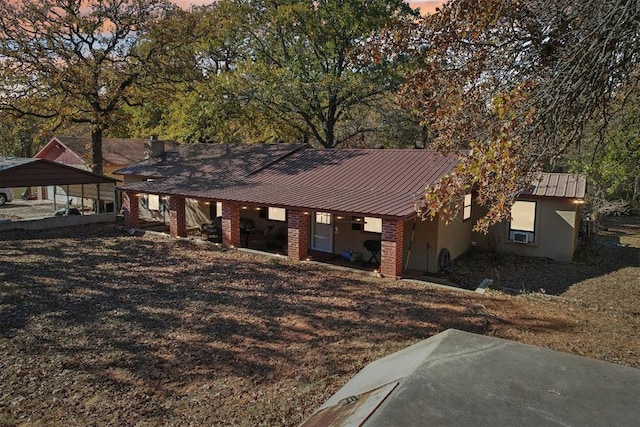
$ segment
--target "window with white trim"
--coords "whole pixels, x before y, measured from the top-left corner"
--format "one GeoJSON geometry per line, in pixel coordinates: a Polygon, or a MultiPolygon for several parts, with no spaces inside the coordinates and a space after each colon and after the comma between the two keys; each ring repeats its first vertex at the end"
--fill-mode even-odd
{"type": "Polygon", "coordinates": [[[216,217],[221,217],[222,215],[222,202],[216,202],[216,217]]]}
{"type": "Polygon", "coordinates": [[[519,243],[534,243],[536,235],[536,216],[537,202],[533,201],[517,201],[512,205],[511,212],[511,216],[512,218],[509,224],[509,240],[519,243]]]}
{"type": "Polygon", "coordinates": [[[316,212],[315,217],[315,222],[318,224],[331,224],[331,215],[330,213],[322,212],[316,212]]]}
{"type": "Polygon", "coordinates": [[[272,207],[268,207],[268,218],[269,220],[280,221],[286,221],[286,209],[282,208],[272,207]]]}
{"type": "Polygon", "coordinates": [[[151,210],[159,211],[160,209],[160,199],[159,195],[155,194],[149,194],[148,197],[148,209],[151,210]]]}
{"type": "Polygon", "coordinates": [[[471,218],[471,213],[472,195],[467,193],[464,197],[463,214],[463,220],[467,220],[471,218]]]}
{"type": "Polygon", "coordinates": [[[364,220],[364,231],[368,232],[381,233],[382,233],[382,220],[381,218],[369,217],[365,217],[364,220]]]}

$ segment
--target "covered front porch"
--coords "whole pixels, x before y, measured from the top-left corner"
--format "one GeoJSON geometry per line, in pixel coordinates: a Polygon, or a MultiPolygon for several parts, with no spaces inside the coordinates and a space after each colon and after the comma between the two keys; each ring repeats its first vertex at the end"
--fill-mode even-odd
{"type": "MultiPolygon", "coordinates": [[[[351,253],[349,263],[354,255],[354,265],[365,265],[387,277],[401,277],[403,268],[404,218],[377,218],[347,213],[314,211],[310,209],[254,205],[238,201],[197,199],[196,203],[183,196],[158,195],[167,207],[169,234],[175,237],[184,237],[202,230],[202,224],[207,224],[219,234],[212,234],[224,246],[230,248],[246,247],[252,249],[280,253],[294,260],[330,258],[335,259],[336,255],[346,257],[347,251],[351,253]],[[187,214],[195,206],[200,209],[200,215],[187,214]]],[[[140,199],[143,195],[134,192],[123,191],[123,207],[125,226],[131,228],[139,228],[141,224],[140,213],[141,206],[140,199]]]]}

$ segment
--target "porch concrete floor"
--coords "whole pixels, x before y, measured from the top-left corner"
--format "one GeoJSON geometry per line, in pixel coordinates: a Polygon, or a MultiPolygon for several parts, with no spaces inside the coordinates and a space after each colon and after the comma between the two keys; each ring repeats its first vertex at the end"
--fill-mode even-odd
{"type": "MultiPolygon", "coordinates": [[[[363,274],[370,276],[380,276],[378,272],[379,267],[379,263],[369,263],[365,261],[352,261],[344,259],[340,254],[327,253],[310,250],[308,254],[307,262],[323,265],[339,270],[363,274]]],[[[467,289],[457,285],[448,279],[445,275],[414,270],[407,270],[402,273],[402,279],[421,282],[432,285],[441,285],[448,288],[461,289],[467,289]]],[[[247,247],[239,247],[238,250],[266,256],[287,257],[286,251],[275,249],[271,249],[247,247]]],[[[142,221],[139,228],[142,231],[151,231],[169,235],[169,225],[161,222],[142,221]]],[[[198,229],[189,230],[187,238],[206,241],[202,239],[198,229]]],[[[220,243],[208,242],[219,245],[220,243]]]]}

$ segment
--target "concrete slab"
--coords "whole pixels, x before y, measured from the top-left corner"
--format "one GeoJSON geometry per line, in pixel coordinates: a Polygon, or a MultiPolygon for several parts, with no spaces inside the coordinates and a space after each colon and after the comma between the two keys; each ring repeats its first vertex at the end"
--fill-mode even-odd
{"type": "Polygon", "coordinates": [[[367,427],[396,425],[409,426],[437,425],[442,426],[536,426],[547,425],[570,426],[640,426],[640,370],[495,338],[453,330],[449,330],[368,365],[323,405],[304,425],[362,425],[367,427]],[[341,415],[346,411],[351,415],[345,418],[341,415]]]}

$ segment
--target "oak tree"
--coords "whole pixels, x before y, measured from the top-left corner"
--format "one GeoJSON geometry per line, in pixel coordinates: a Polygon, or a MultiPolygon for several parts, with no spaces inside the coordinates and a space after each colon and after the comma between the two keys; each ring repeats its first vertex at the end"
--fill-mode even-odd
{"type": "Polygon", "coordinates": [[[553,2],[538,0],[450,0],[435,14],[424,19],[415,49],[421,60],[421,68],[412,77],[404,92],[407,100],[436,134],[435,145],[438,149],[459,151],[461,160],[456,172],[444,178],[439,184],[428,189],[424,201],[424,212],[439,212],[453,218],[465,193],[475,189],[480,203],[488,207],[488,214],[475,226],[483,231],[492,224],[510,218],[510,205],[541,169],[550,169],[567,148],[580,141],[589,122],[599,117],[606,123],[611,102],[621,102],[638,89],[638,54],[640,30],[640,12],[637,1],[589,0],[564,0],[553,2]]]}
{"type": "Polygon", "coordinates": [[[160,43],[149,43],[145,37],[154,29],[159,30],[158,23],[175,8],[168,0],[16,0],[0,3],[0,56],[3,66],[0,72],[0,108],[18,115],[29,115],[56,120],[60,122],[85,123],[91,125],[92,147],[92,170],[98,173],[102,173],[102,133],[112,125],[113,117],[129,99],[133,89],[143,82],[152,82],[157,61],[167,53],[167,46],[160,43]]]}

